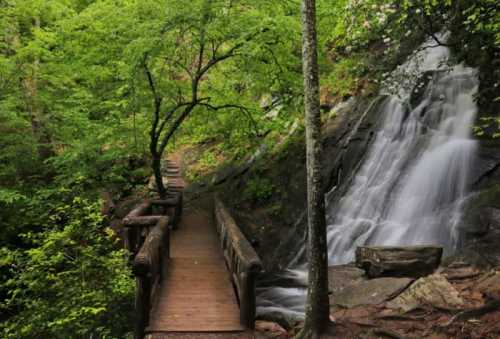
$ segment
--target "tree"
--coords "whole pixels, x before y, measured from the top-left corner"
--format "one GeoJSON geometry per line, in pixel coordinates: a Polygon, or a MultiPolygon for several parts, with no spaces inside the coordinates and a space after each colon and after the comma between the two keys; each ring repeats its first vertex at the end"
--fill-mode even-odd
{"type": "Polygon", "coordinates": [[[307,200],[308,222],[308,241],[307,245],[309,265],[308,284],[308,292],[306,308],[306,317],[304,328],[298,337],[305,338],[318,338],[328,321],[329,317],[328,281],[327,257],[326,226],[324,199],[321,174],[321,155],[322,151],[318,64],[316,22],[316,7],[315,0],[302,0],[302,42],[305,112],[306,136],[307,168],[307,200]]]}
{"type": "Polygon", "coordinates": [[[257,26],[254,30],[244,31],[235,24],[245,10],[245,5],[209,0],[199,0],[186,7],[182,3],[173,9],[162,29],[161,36],[166,42],[161,50],[155,46],[144,54],[142,65],[153,102],[152,122],[150,130],[150,150],[152,158],[152,167],[160,196],[165,198],[166,192],[162,179],[162,167],[161,162],[165,151],[174,134],[194,111],[199,108],[211,111],[226,109],[235,109],[245,111],[245,107],[235,104],[227,104],[217,105],[212,103],[212,99],[201,86],[209,77],[209,72],[223,62],[239,55],[240,49],[265,30],[257,26]]]}

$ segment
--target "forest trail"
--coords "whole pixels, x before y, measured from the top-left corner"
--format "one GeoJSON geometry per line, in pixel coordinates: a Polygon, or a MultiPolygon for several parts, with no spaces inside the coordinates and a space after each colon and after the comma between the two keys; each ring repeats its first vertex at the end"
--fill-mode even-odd
{"type": "MultiPolygon", "coordinates": [[[[186,202],[184,208],[182,219],[178,228],[171,233],[170,247],[170,255],[158,296],[152,311],[150,324],[146,331],[150,334],[147,338],[165,338],[169,337],[194,338],[248,338],[239,320],[239,307],[231,281],[229,272],[225,264],[211,210],[198,202],[186,202]]],[[[174,186],[181,187],[186,185],[180,174],[176,173],[175,168],[180,163],[180,159],[171,159],[167,164],[167,177],[174,186]]]]}

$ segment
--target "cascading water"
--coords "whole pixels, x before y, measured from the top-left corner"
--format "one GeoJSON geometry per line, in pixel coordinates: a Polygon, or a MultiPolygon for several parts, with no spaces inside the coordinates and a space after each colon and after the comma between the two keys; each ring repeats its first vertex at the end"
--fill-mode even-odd
{"type": "MultiPolygon", "coordinates": [[[[476,113],[476,107],[473,96],[478,91],[475,70],[458,65],[448,70],[434,72],[421,101],[412,111],[408,109],[409,93],[400,93],[399,97],[391,95],[382,107],[385,115],[385,120],[373,143],[367,156],[348,191],[337,206],[329,206],[328,217],[331,222],[328,227],[329,260],[331,264],[351,262],[357,246],[368,244],[385,245],[439,244],[452,251],[457,242],[457,225],[460,220],[461,205],[467,194],[468,179],[476,147],[475,141],[470,138],[470,132],[476,113]]],[[[427,65],[437,65],[436,61],[447,57],[447,48],[439,47],[424,59],[423,71],[432,71],[427,65]]]]}
{"type": "MultiPolygon", "coordinates": [[[[340,200],[330,199],[336,193],[335,188],[327,194],[328,247],[330,264],[343,264],[353,260],[356,247],[363,245],[400,245],[439,244],[449,251],[454,250],[458,240],[457,226],[461,218],[462,206],[467,195],[469,173],[474,159],[476,143],[470,135],[477,110],[474,98],[478,85],[476,70],[459,65],[452,67],[444,66],[450,54],[446,47],[427,48],[432,42],[426,42],[419,51],[393,73],[392,78],[402,78],[397,87],[387,88],[385,92],[387,96],[378,113],[384,118],[361,166],[352,181],[347,191],[340,200]],[[413,106],[412,91],[420,94],[419,103],[413,106]]],[[[272,287],[260,290],[258,301],[258,312],[262,314],[278,311],[296,316],[302,314],[305,301],[305,288],[272,287]]],[[[303,281],[305,273],[295,270],[286,273],[291,276],[300,276],[303,281]]]]}

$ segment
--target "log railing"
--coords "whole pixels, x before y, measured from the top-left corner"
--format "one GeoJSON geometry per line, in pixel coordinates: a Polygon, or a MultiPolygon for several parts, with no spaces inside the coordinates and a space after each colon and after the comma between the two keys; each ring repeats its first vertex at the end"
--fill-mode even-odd
{"type": "Polygon", "coordinates": [[[125,247],[134,254],[138,252],[149,230],[149,228],[157,224],[160,218],[165,215],[169,215],[170,225],[171,229],[175,229],[180,220],[182,211],[182,192],[170,198],[162,200],[149,200],[142,203],[135,208],[123,219],[122,223],[125,228],[125,247]]]}
{"type": "Polygon", "coordinates": [[[144,202],[131,211],[122,221],[125,228],[125,246],[135,256],[133,262],[133,271],[136,277],[136,291],[135,304],[137,319],[135,333],[136,338],[142,339],[149,324],[149,319],[156,293],[162,279],[163,272],[167,269],[166,265],[170,249],[170,230],[175,228],[180,219],[182,211],[182,191],[165,200],[152,200],[144,202]]]}
{"type": "Polygon", "coordinates": [[[262,264],[257,254],[237,225],[235,221],[219,198],[215,196],[215,204],[214,208],[215,214],[215,220],[226,264],[231,273],[233,283],[236,289],[240,307],[240,321],[243,326],[253,329],[254,327],[256,308],[256,296],[255,287],[257,274],[262,271],[262,264]]]}
{"type": "Polygon", "coordinates": [[[154,300],[162,279],[162,274],[165,269],[166,260],[169,256],[169,218],[163,215],[149,233],[134,260],[133,265],[133,271],[136,277],[136,295],[135,304],[137,320],[136,325],[136,338],[144,338],[145,330],[149,324],[149,319],[154,300]]]}

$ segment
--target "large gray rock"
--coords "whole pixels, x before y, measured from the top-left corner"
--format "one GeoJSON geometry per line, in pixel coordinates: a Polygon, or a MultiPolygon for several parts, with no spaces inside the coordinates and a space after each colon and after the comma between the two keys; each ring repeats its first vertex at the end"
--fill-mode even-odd
{"type": "Polygon", "coordinates": [[[439,246],[409,246],[405,247],[387,246],[363,246],[356,249],[356,266],[364,269],[370,278],[386,276],[397,277],[404,277],[404,276],[417,278],[431,274],[440,264],[443,251],[443,248],[439,246]]]}
{"type": "Polygon", "coordinates": [[[375,305],[380,304],[392,298],[404,290],[412,281],[412,279],[406,278],[388,278],[368,279],[363,270],[358,268],[353,265],[339,265],[329,267],[329,281],[330,301],[331,307],[339,306],[346,308],[351,308],[362,305],[375,305]]]}
{"type": "Polygon", "coordinates": [[[340,289],[334,289],[330,297],[330,305],[338,305],[346,308],[350,308],[362,305],[378,305],[396,296],[409,286],[412,281],[410,278],[395,278],[386,277],[360,281],[351,285],[348,285],[340,289]]]}

